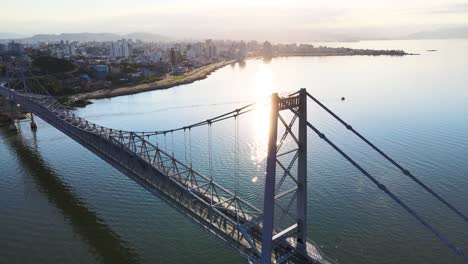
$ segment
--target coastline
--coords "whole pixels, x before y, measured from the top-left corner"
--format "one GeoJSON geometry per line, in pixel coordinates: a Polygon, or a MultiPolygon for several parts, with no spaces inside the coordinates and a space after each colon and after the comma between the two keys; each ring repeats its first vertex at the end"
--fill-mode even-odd
{"type": "Polygon", "coordinates": [[[354,56],[371,56],[375,57],[382,56],[391,56],[395,57],[410,56],[416,56],[421,54],[413,53],[407,53],[400,55],[377,54],[376,55],[370,54],[335,54],[337,53],[331,54],[312,54],[302,53],[300,54],[279,54],[275,56],[274,57],[274,58],[279,57],[335,57],[354,56]]]}
{"type": "Polygon", "coordinates": [[[193,70],[185,74],[186,76],[182,78],[177,78],[177,76],[167,75],[164,79],[157,81],[153,83],[146,84],[142,84],[133,86],[122,87],[110,90],[108,89],[97,90],[92,92],[82,93],[70,96],[73,101],[80,101],[87,100],[108,98],[139,93],[148,91],[157,90],[168,89],[177,86],[190,83],[207,78],[210,74],[219,69],[226,66],[236,62],[236,60],[228,60],[209,64],[193,70]]]}
{"type": "MultiPolygon", "coordinates": [[[[69,96],[70,102],[72,107],[83,107],[93,102],[89,100],[110,98],[120,96],[135,94],[148,91],[168,89],[181,85],[192,83],[196,81],[205,79],[212,73],[219,69],[236,62],[236,60],[227,60],[206,65],[193,70],[187,73],[181,79],[176,76],[168,75],[163,79],[152,83],[121,87],[113,89],[102,89],[91,92],[81,93],[69,96]]],[[[365,55],[361,54],[339,54],[335,53],[327,54],[306,54],[279,54],[273,57],[315,57],[338,56],[393,56],[384,54],[373,55],[369,54],[365,55]]],[[[253,56],[245,58],[246,60],[262,58],[261,56],[253,56]]],[[[392,55],[395,56],[420,55],[418,54],[406,53],[402,55],[392,55]]]]}

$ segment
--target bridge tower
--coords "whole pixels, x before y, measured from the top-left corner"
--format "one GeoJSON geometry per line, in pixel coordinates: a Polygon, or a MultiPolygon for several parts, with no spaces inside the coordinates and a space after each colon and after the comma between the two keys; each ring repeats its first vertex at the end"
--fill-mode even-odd
{"type": "Polygon", "coordinates": [[[285,261],[296,252],[307,256],[307,133],[307,94],[306,89],[301,89],[297,94],[281,99],[276,92],[271,98],[270,127],[268,145],[264,199],[263,231],[262,240],[261,263],[265,264],[273,262],[279,263],[285,261]],[[286,240],[292,249],[285,251],[279,244],[286,240]],[[292,142],[293,147],[286,150],[285,142],[288,137],[292,142]],[[278,131],[283,131],[282,137],[278,141],[278,131]],[[288,218],[289,222],[284,219],[288,218]]]}

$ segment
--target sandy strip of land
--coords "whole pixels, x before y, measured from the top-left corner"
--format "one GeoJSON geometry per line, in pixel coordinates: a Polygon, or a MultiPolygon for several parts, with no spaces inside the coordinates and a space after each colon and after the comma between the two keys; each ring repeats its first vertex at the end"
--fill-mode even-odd
{"type": "Polygon", "coordinates": [[[93,91],[94,92],[83,93],[71,96],[74,100],[98,99],[138,93],[146,91],[154,90],[165,89],[184,84],[195,82],[195,81],[204,79],[210,74],[218,69],[235,62],[235,60],[230,60],[214,63],[197,68],[191,71],[186,73],[182,78],[175,77],[171,75],[167,75],[164,79],[157,81],[153,83],[110,89],[93,91]]]}

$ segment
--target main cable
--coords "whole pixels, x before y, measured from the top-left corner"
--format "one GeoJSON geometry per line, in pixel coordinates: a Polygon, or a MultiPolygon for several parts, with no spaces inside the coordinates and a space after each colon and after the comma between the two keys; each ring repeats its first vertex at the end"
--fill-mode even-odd
{"type": "MultiPolygon", "coordinates": [[[[402,207],[418,221],[424,226],[428,229],[441,241],[449,248],[455,253],[460,256],[466,261],[468,261],[468,258],[461,249],[456,246],[451,242],[441,233],[419,215],[405,203],[388,189],[374,177],[371,175],[349,156],[331,141],[320,131],[307,121],[307,126],[311,129],[322,139],[326,142],[336,151],[349,162],[369,179],[380,189],[384,192],[390,197],[398,204],[402,207]]],[[[298,115],[297,112],[291,109],[291,111],[298,115]]]]}
{"type": "Polygon", "coordinates": [[[400,170],[403,174],[407,176],[436,198],[460,217],[468,223],[468,217],[455,207],[443,198],[433,190],[416,177],[408,170],[403,167],[393,159],[376,146],[355,130],[352,126],[347,123],[313,96],[307,92],[307,96],[313,100],[316,103],[323,109],[331,115],[353,133],[363,141],[391,163],[400,170]]]}

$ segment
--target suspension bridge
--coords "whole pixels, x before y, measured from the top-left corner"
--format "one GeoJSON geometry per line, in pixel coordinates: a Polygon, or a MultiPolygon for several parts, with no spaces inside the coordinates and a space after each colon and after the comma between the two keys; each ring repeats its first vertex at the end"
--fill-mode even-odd
{"type": "Polygon", "coordinates": [[[78,116],[60,103],[44,89],[37,79],[28,76],[22,71],[13,71],[7,80],[0,81],[0,94],[14,106],[19,105],[31,114],[32,127],[35,127],[33,116],[37,116],[88,149],[149,191],[157,195],[197,224],[226,243],[248,259],[249,263],[332,263],[307,236],[307,144],[308,132],[312,132],[328,144],[387,195],[438,238],[442,243],[467,262],[467,256],[444,235],[368,172],[333,142],[307,119],[307,104],[313,102],[336,119],[347,129],[438,200],[467,223],[468,218],[460,211],[358,132],[304,89],[283,97],[276,94],[271,95],[270,102],[269,130],[263,199],[263,208],[259,208],[241,196],[239,190],[239,144],[238,121],[241,116],[256,109],[253,103],[203,121],[172,129],[159,131],[128,131],[112,129],[95,124],[78,116]],[[236,125],[235,140],[235,173],[237,177],[236,189],[232,190],[215,181],[212,172],[212,154],[211,127],[226,120],[234,120],[236,125]],[[192,164],[187,164],[159,146],[155,138],[159,135],[172,135],[176,133],[184,133],[184,140],[191,131],[202,127],[208,127],[209,175],[204,175],[194,170],[192,164]],[[292,142],[293,147],[285,148],[287,138],[292,142]]]}

